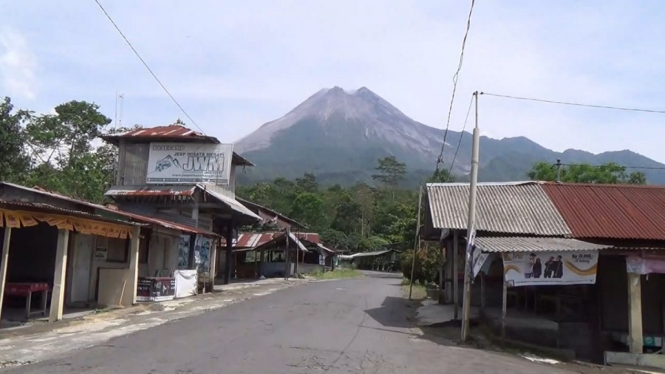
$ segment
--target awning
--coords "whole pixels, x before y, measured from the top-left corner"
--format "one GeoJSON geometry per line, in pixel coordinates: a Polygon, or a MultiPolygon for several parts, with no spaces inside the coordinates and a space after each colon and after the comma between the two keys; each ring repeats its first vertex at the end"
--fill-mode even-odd
{"type": "Polygon", "coordinates": [[[109,208],[105,208],[104,211],[122,216],[142,223],[151,224],[174,230],[176,230],[192,234],[198,234],[212,238],[218,238],[220,235],[207,230],[170,221],[153,217],[149,217],[116,209],[109,208]]]}
{"type": "Polygon", "coordinates": [[[364,257],[374,257],[383,255],[395,251],[391,249],[388,250],[377,251],[371,252],[365,252],[357,253],[350,255],[343,255],[339,257],[342,259],[352,259],[364,257]]]}
{"type": "Polygon", "coordinates": [[[61,208],[41,203],[17,202],[19,201],[12,202],[0,200],[0,227],[5,226],[18,229],[18,228],[35,226],[42,222],[55,227],[84,234],[90,234],[108,237],[125,239],[131,237],[132,227],[138,225],[130,222],[107,218],[101,216],[79,211],[61,208]]]}
{"type": "Polygon", "coordinates": [[[600,245],[569,238],[533,237],[476,237],[474,242],[475,246],[485,252],[551,252],[574,251],[583,251],[600,250],[612,248],[614,246],[608,245],[600,245]]]}
{"type": "Polygon", "coordinates": [[[245,216],[246,219],[253,221],[262,221],[262,218],[231,197],[225,195],[212,189],[207,186],[201,185],[196,186],[211,196],[215,198],[237,213],[241,215],[245,216]]]}
{"type": "MultiPolygon", "coordinates": [[[[259,251],[264,250],[278,242],[286,239],[286,236],[283,234],[273,238],[273,239],[260,245],[253,248],[249,248],[245,250],[255,250],[259,251]]],[[[307,253],[311,252],[302,244],[302,243],[296,236],[293,232],[289,232],[289,239],[297,245],[300,251],[307,253]]],[[[238,251],[243,251],[239,249],[238,251]]]]}
{"type": "Polygon", "coordinates": [[[329,253],[333,254],[337,253],[337,252],[333,250],[326,247],[319,243],[317,243],[317,246],[321,249],[329,253]]]}

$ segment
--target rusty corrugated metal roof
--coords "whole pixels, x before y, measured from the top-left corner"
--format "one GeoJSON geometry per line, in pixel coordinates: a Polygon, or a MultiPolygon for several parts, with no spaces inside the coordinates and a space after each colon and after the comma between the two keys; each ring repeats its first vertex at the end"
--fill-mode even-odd
{"type": "Polygon", "coordinates": [[[113,187],[106,192],[104,196],[183,196],[193,196],[197,186],[154,186],[117,186],[113,187]]]}
{"type": "Polygon", "coordinates": [[[625,239],[665,240],[665,188],[656,186],[614,185],[551,183],[545,183],[541,186],[565,220],[575,238],[602,238],[625,239]]]}
{"type": "MultiPolygon", "coordinates": [[[[233,243],[233,247],[240,248],[251,248],[259,246],[279,237],[284,235],[284,232],[266,232],[262,233],[240,233],[237,239],[234,239],[233,243]]],[[[291,234],[300,239],[316,244],[320,244],[320,238],[318,233],[293,233],[291,234]]],[[[224,247],[226,241],[222,237],[221,244],[224,247]]]]}
{"type": "Polygon", "coordinates": [[[170,125],[135,129],[127,132],[115,134],[109,134],[101,136],[101,138],[118,146],[120,139],[135,140],[148,140],[153,139],[183,141],[193,140],[200,141],[206,141],[212,143],[220,143],[218,139],[177,124],[170,125]]]}
{"type": "Polygon", "coordinates": [[[107,212],[111,212],[140,222],[157,225],[162,227],[189,233],[199,234],[211,237],[219,237],[219,235],[210,231],[191,226],[185,225],[179,223],[141,215],[120,210],[115,207],[103,207],[107,212]]]}
{"type": "Polygon", "coordinates": [[[5,209],[26,211],[56,214],[85,218],[90,220],[113,223],[129,226],[140,226],[140,223],[137,223],[121,220],[105,217],[99,215],[77,210],[67,209],[44,203],[40,203],[20,201],[14,201],[0,200],[0,207],[5,209]]]}
{"type": "MultiPolygon", "coordinates": [[[[537,182],[509,182],[507,183],[479,183],[476,218],[476,230],[501,233],[527,234],[549,236],[569,236],[571,232],[563,218],[537,182]]],[[[463,230],[467,228],[469,191],[469,184],[461,183],[437,183],[427,185],[427,190],[432,223],[434,228],[463,230]]]]}
{"type": "MultiPolygon", "coordinates": [[[[35,188],[31,188],[7,182],[0,182],[0,185],[3,185],[26,191],[40,194],[58,199],[75,203],[100,211],[111,213],[127,218],[133,219],[141,223],[153,224],[167,228],[179,230],[190,233],[198,233],[210,236],[218,236],[216,234],[196,228],[172,222],[136,214],[120,210],[116,208],[112,208],[82,200],[79,200],[50,191],[48,191],[40,187],[35,188]]],[[[101,217],[101,216],[83,212],[92,216],[101,217]]],[[[66,212],[66,209],[55,207],[55,208],[66,212]]],[[[10,203],[16,204],[20,202],[14,201],[10,203]]],[[[104,219],[111,220],[109,217],[104,219]]],[[[26,204],[24,202],[19,203],[26,204]]]]}
{"type": "Polygon", "coordinates": [[[569,238],[535,237],[477,237],[474,244],[484,252],[548,252],[571,251],[582,251],[599,250],[612,248],[612,245],[600,245],[569,238]]]}
{"type": "MultiPolygon", "coordinates": [[[[159,141],[190,142],[221,143],[216,137],[210,136],[178,124],[136,129],[123,133],[101,135],[102,139],[112,144],[119,145],[120,139],[139,142],[144,141],[159,141]]],[[[234,165],[245,166],[256,166],[252,162],[234,152],[232,162],[234,165]]]]}

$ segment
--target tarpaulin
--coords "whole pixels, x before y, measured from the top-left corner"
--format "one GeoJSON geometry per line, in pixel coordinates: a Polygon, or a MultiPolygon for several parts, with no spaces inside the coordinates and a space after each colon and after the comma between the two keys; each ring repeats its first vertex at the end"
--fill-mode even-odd
{"type": "Polygon", "coordinates": [[[197,295],[198,277],[197,270],[174,270],[175,284],[175,298],[182,298],[197,295]]]}

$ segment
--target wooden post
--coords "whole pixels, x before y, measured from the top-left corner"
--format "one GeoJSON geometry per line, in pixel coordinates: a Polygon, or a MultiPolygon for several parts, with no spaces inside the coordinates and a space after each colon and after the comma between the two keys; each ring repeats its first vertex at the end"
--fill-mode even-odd
{"type": "Polygon", "coordinates": [[[454,299],[453,296],[453,264],[454,250],[452,241],[449,238],[446,242],[446,252],[445,275],[445,300],[446,304],[452,304],[454,299]]]}
{"type": "Polygon", "coordinates": [[[504,340],[506,337],[506,325],[507,303],[507,283],[504,278],[503,280],[502,278],[503,287],[502,300],[502,307],[501,328],[501,336],[504,340]]]}
{"type": "Polygon", "coordinates": [[[454,319],[457,320],[459,316],[459,293],[458,260],[459,244],[458,233],[455,229],[453,232],[453,292],[454,314],[454,319]]]}
{"type": "Polygon", "coordinates": [[[481,292],[480,299],[480,303],[481,301],[480,308],[480,314],[481,318],[484,315],[486,303],[485,286],[485,275],[481,270],[480,273],[480,294],[481,292]]]}
{"type": "Polygon", "coordinates": [[[286,238],[286,246],[284,250],[284,254],[285,270],[284,274],[285,280],[289,280],[288,279],[290,275],[290,268],[289,257],[290,259],[289,250],[290,241],[289,238],[289,231],[287,227],[286,238]]]}
{"type": "MultiPolygon", "coordinates": [[[[132,234],[130,241],[130,248],[129,267],[130,277],[127,283],[127,292],[131,292],[132,298],[132,305],[136,304],[137,300],[137,290],[139,267],[139,259],[140,237],[140,227],[135,225],[132,229],[132,234]]],[[[122,300],[120,300],[120,304],[122,305],[122,300]]]]}
{"type": "Polygon", "coordinates": [[[444,242],[440,240],[439,245],[440,249],[439,254],[439,287],[438,300],[439,304],[444,304],[445,302],[444,287],[445,289],[445,257],[446,247],[444,242]]]}
{"type": "Polygon", "coordinates": [[[6,283],[6,275],[8,266],[9,256],[9,252],[11,236],[11,228],[6,226],[4,230],[4,234],[2,250],[2,256],[0,266],[0,322],[3,303],[5,285],[6,283]]]}
{"type": "Polygon", "coordinates": [[[643,352],[642,310],[641,303],[641,275],[634,273],[628,273],[628,294],[629,316],[629,333],[628,340],[629,352],[635,354],[642,354],[643,352]]]}
{"type": "Polygon", "coordinates": [[[227,223],[225,237],[226,243],[226,247],[225,260],[226,258],[225,267],[225,271],[223,284],[229,284],[231,279],[232,264],[233,236],[233,227],[232,222],[230,219],[227,223]]]}
{"type": "Polygon", "coordinates": [[[210,292],[214,292],[214,286],[216,271],[216,266],[218,246],[217,239],[214,239],[211,245],[211,249],[210,250],[211,252],[209,262],[209,268],[210,288],[210,292]]]}
{"type": "Polygon", "coordinates": [[[54,322],[62,319],[63,315],[66,272],[68,243],[69,239],[69,231],[64,229],[59,229],[58,233],[56,255],[56,261],[54,277],[54,282],[52,292],[49,318],[49,322],[54,322]]]}

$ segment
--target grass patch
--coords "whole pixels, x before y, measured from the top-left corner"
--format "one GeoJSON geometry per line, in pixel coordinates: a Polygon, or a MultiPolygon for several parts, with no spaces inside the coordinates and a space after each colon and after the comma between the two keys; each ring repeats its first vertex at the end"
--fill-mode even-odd
{"type": "Polygon", "coordinates": [[[318,272],[310,274],[313,277],[317,279],[335,279],[352,278],[361,276],[363,274],[359,271],[354,269],[335,269],[337,270],[326,272],[318,272]]]}
{"type": "MultiPolygon", "coordinates": [[[[412,292],[412,300],[422,300],[427,298],[427,291],[426,286],[421,284],[417,282],[414,282],[412,292]]],[[[410,286],[410,282],[409,279],[404,278],[402,282],[402,289],[406,297],[408,298],[410,286]]]]}

